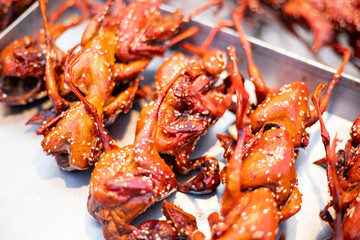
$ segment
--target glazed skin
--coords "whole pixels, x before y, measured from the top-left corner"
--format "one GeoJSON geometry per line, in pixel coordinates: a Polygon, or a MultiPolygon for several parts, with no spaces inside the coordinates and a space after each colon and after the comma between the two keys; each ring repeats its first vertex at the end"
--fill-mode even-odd
{"type": "Polygon", "coordinates": [[[280,9],[284,15],[300,22],[304,22],[310,29],[314,36],[312,47],[312,51],[316,52],[324,46],[335,42],[336,33],[343,31],[347,32],[350,37],[350,43],[354,49],[355,55],[359,57],[360,51],[359,44],[360,38],[359,34],[360,20],[360,8],[359,1],[343,0],[273,0],[266,0],[262,1],[256,0],[238,0],[239,3],[243,10],[243,11],[248,10],[261,13],[262,9],[261,3],[264,3],[276,9],[280,9]]]}
{"type": "MultiPolygon", "coordinates": [[[[195,180],[187,186],[182,186],[178,189],[185,192],[202,193],[207,193],[213,191],[219,183],[219,166],[215,158],[206,156],[191,160],[189,158],[194,149],[196,143],[199,139],[207,130],[225,111],[229,106],[231,102],[227,100],[228,97],[226,87],[228,83],[225,82],[214,88],[215,83],[219,82],[218,75],[226,68],[226,60],[222,59],[223,64],[216,75],[211,75],[204,68],[200,61],[196,57],[189,59],[181,53],[175,53],[165,60],[157,72],[155,86],[156,94],[160,94],[161,90],[175,74],[179,75],[176,81],[165,98],[161,106],[159,113],[156,142],[159,153],[170,155],[176,157],[173,163],[176,171],[185,174],[197,168],[203,168],[195,180]],[[211,113],[212,103],[215,99],[219,103],[217,112],[211,113]]],[[[225,55],[217,49],[211,52],[215,52],[223,57],[225,55]]],[[[140,120],[145,119],[140,114],[140,120]]]]}
{"type": "MultiPolygon", "coordinates": [[[[140,81],[135,77],[143,71],[153,57],[163,54],[168,47],[190,34],[177,35],[180,27],[190,20],[190,17],[208,7],[217,4],[221,1],[211,1],[203,7],[193,11],[189,16],[185,16],[179,11],[173,14],[164,15],[160,13],[159,2],[155,1],[137,1],[125,6],[122,1],[109,0],[103,10],[98,12],[90,21],[85,30],[80,44],[81,48],[76,54],[72,54],[73,48],[64,58],[63,77],[59,77],[56,72],[56,62],[51,54],[52,49],[55,49],[50,31],[47,26],[47,20],[45,16],[45,7],[42,8],[45,30],[46,49],[45,82],[46,90],[52,102],[56,116],[50,118],[42,124],[37,133],[43,135],[42,147],[46,153],[55,157],[59,166],[65,170],[83,170],[94,164],[103,150],[93,122],[81,102],[69,102],[62,96],[59,85],[59,81],[75,85],[90,103],[96,107],[100,116],[106,124],[111,124],[121,112],[126,112],[131,108],[140,81]],[[165,19],[173,19],[175,27],[167,28],[163,26],[165,19]],[[160,32],[154,30],[155,26],[161,28],[160,32]],[[86,134],[82,133],[84,128],[88,130],[86,134]],[[59,138],[61,132],[64,138],[59,138]]],[[[42,7],[44,3],[40,1],[42,7]]]]}
{"type": "MultiPolygon", "coordinates": [[[[47,59],[45,81],[48,88],[49,96],[53,103],[54,107],[57,111],[58,115],[46,122],[38,129],[37,134],[42,134],[44,138],[41,144],[45,152],[54,156],[59,166],[65,170],[86,169],[94,163],[102,152],[99,137],[92,119],[81,102],[67,103],[60,95],[56,86],[56,78],[50,55],[51,54],[47,53],[47,59]]],[[[115,63],[115,48],[114,33],[108,30],[104,30],[95,35],[77,54],[71,57],[67,56],[65,63],[64,76],[64,80],[68,82],[70,77],[74,83],[86,96],[87,100],[95,106],[102,116],[104,106],[107,100],[111,95],[114,85],[111,71],[107,70],[115,63]]],[[[51,48],[51,42],[50,37],[47,33],[47,45],[49,51],[51,48]]],[[[46,17],[44,21],[46,24],[46,17]]]]}
{"type": "MultiPolygon", "coordinates": [[[[152,220],[147,221],[141,224],[137,227],[130,225],[131,221],[153,204],[165,198],[175,191],[178,185],[178,182],[172,170],[159,155],[155,142],[156,134],[157,116],[163,97],[160,97],[142,110],[145,121],[139,121],[137,126],[139,130],[136,135],[135,140],[133,145],[128,145],[120,148],[113,144],[113,139],[105,140],[108,135],[102,137],[105,148],[105,152],[95,166],[90,182],[90,187],[88,203],[88,209],[91,214],[100,221],[103,229],[103,233],[106,239],[159,239],[176,239],[180,237],[187,239],[203,239],[203,234],[197,230],[196,219],[191,215],[184,212],[179,208],[165,201],[164,202],[163,211],[168,221],[152,220]]],[[[100,134],[105,133],[104,129],[99,127],[100,134]]]]}
{"type": "Polygon", "coordinates": [[[37,135],[43,135],[42,147],[46,154],[54,156],[59,166],[66,171],[86,169],[93,165],[103,151],[99,136],[95,132],[96,127],[81,102],[74,100],[68,85],[69,81],[73,84],[82,92],[89,102],[97,108],[100,116],[106,124],[112,124],[118,115],[131,109],[140,81],[137,77],[146,67],[154,56],[163,55],[166,49],[181,40],[195,33],[196,28],[179,35],[179,29],[197,13],[213,5],[220,4],[221,0],[214,0],[186,15],[180,10],[172,14],[164,14],[160,12],[160,1],[137,1],[125,6],[121,0],[109,0],[100,12],[100,4],[69,0],[51,16],[48,23],[44,1],[39,1],[44,23],[44,32],[33,38],[29,37],[13,42],[2,51],[1,55],[2,79],[0,83],[0,100],[13,105],[25,104],[46,95],[50,98],[53,107],[37,113],[28,123],[41,125],[37,131],[37,135]],[[65,30],[93,15],[83,34],[79,51],[74,55],[74,48],[65,54],[54,45],[54,40],[65,30]],[[55,23],[62,13],[73,6],[80,10],[81,15],[72,19],[65,25],[55,23]],[[82,129],[87,129],[86,134],[82,129]]]}
{"type": "Polygon", "coordinates": [[[255,86],[258,103],[256,106],[251,106],[248,101],[248,94],[244,88],[242,78],[236,66],[236,53],[233,47],[228,50],[233,62],[233,69],[230,73],[231,81],[236,85],[237,99],[236,124],[237,130],[236,140],[226,135],[217,136],[225,149],[224,157],[227,161],[227,165],[223,171],[221,179],[225,186],[225,191],[221,201],[221,213],[214,213],[209,216],[209,221],[212,233],[212,239],[275,239],[278,232],[278,224],[297,213],[301,207],[301,195],[297,187],[297,176],[295,171],[296,149],[308,146],[308,135],[305,129],[314,124],[326,108],[333,88],[338,83],[342,70],[352,54],[349,50],[341,46],[333,47],[342,54],[345,59],[333,77],[325,94],[319,101],[319,111],[310,111],[308,100],[308,90],[304,83],[298,82],[293,82],[278,89],[270,90],[265,84],[252,58],[251,47],[241,26],[243,10],[239,8],[233,12],[233,20],[238,33],[248,61],[248,73],[255,86]]]}
{"type": "MultiPolygon", "coordinates": [[[[256,133],[251,133],[250,118],[245,113],[249,110],[248,95],[243,86],[242,79],[236,69],[232,75],[232,81],[238,82],[237,93],[238,97],[236,118],[238,132],[236,141],[228,136],[217,136],[225,149],[225,157],[227,164],[222,173],[222,180],[226,190],[221,200],[221,213],[212,213],[209,217],[209,221],[213,239],[276,239],[279,223],[297,213],[301,206],[301,195],[297,188],[297,178],[295,170],[295,163],[294,142],[287,130],[272,123],[267,123],[256,133]]],[[[236,60],[236,54],[233,49],[231,53],[232,59],[236,60]]]]}
{"type": "Polygon", "coordinates": [[[176,78],[174,78],[156,100],[144,107],[141,115],[145,118],[138,120],[137,131],[133,145],[118,147],[103,126],[98,109],[87,98],[82,95],[75,85],[70,83],[71,90],[76,94],[84,105],[86,110],[96,122],[97,130],[104,148],[105,152],[95,166],[90,182],[88,209],[93,216],[101,222],[105,239],[158,239],[174,239],[178,236],[192,237],[196,235],[198,239],[202,239],[203,235],[197,231],[196,221],[193,216],[184,212],[179,208],[168,203],[164,203],[164,214],[171,223],[164,221],[152,220],[144,222],[137,227],[130,225],[131,221],[150,206],[168,196],[177,189],[178,182],[172,170],[160,156],[156,147],[156,132],[159,109],[166,94],[176,78]]]}
{"type": "Polygon", "coordinates": [[[217,72],[213,75],[205,68],[203,62],[204,58],[198,60],[194,56],[192,60],[186,57],[181,53],[176,53],[171,56],[160,66],[156,76],[155,87],[157,93],[165,84],[167,80],[177,73],[186,69],[189,73],[185,72],[178,80],[167,95],[165,99],[159,116],[158,145],[160,152],[175,156],[179,165],[184,164],[189,158],[199,137],[205,133],[209,126],[213,124],[224,113],[227,108],[226,103],[222,104],[226,98],[227,87],[229,84],[218,79],[220,74],[225,70],[227,61],[225,53],[218,49],[214,49],[206,53],[216,57],[214,65],[221,65],[217,72]],[[220,110],[220,115],[213,111],[212,107],[206,100],[211,101],[217,97],[220,110]],[[215,84],[220,82],[221,85],[214,87],[215,84]]]}
{"type": "MultiPolygon", "coordinates": [[[[227,58],[225,53],[221,50],[217,48],[208,49],[210,44],[217,31],[225,26],[229,26],[229,22],[220,20],[204,42],[199,48],[188,44],[184,46],[196,54],[190,58],[179,52],[171,55],[160,65],[155,78],[155,95],[158,95],[173,77],[177,75],[177,79],[166,96],[161,106],[159,113],[156,142],[158,150],[161,154],[166,154],[170,159],[169,163],[173,165],[175,170],[181,174],[185,174],[192,170],[200,168],[202,170],[195,178],[179,187],[178,190],[198,194],[208,193],[214,191],[220,182],[219,175],[219,166],[216,158],[205,156],[195,159],[190,159],[196,144],[199,139],[208,129],[212,125],[219,119],[230,106],[232,102],[231,97],[234,91],[228,77],[223,78],[222,75],[227,68],[227,58]]],[[[144,119],[140,114],[140,120],[144,119]]]]}
{"type": "MultiPolygon", "coordinates": [[[[48,43],[44,31],[41,31],[34,36],[26,36],[10,43],[1,51],[0,56],[1,75],[0,79],[0,101],[10,105],[24,105],[37,99],[42,98],[48,94],[44,78],[46,73],[45,66],[47,62],[45,52],[47,51],[51,56],[53,65],[60,63],[65,54],[58,48],[52,44],[51,49],[47,49],[48,43]]],[[[95,8],[95,4],[85,1],[78,1],[68,0],[56,11],[51,15],[48,30],[53,39],[57,38],[65,31],[69,28],[82,22],[93,15],[93,8],[95,8]],[[59,23],[58,20],[68,8],[79,8],[80,16],[74,16],[65,23],[59,23]]],[[[57,85],[61,94],[66,95],[69,91],[60,77],[63,69],[59,68],[55,70],[59,78],[57,85]]],[[[12,1],[10,2],[22,3],[27,1],[12,1]]]]}
{"type": "MultiPolygon", "coordinates": [[[[344,150],[340,150],[336,153],[336,145],[339,140],[336,136],[331,144],[329,134],[326,129],[324,122],[320,117],[321,134],[326,154],[326,158],[319,161],[316,163],[326,163],[327,173],[329,188],[332,199],[320,213],[320,217],[329,224],[330,228],[334,231],[334,239],[359,239],[360,235],[359,219],[357,212],[360,208],[360,180],[359,176],[360,146],[359,136],[360,130],[360,116],[354,122],[350,130],[350,138],[347,142],[344,150]],[[328,209],[332,208],[336,213],[332,215],[328,209]]],[[[312,99],[316,108],[319,109],[319,97],[324,87],[323,85],[318,87],[312,99]]]]}
{"type": "MultiPolygon", "coordinates": [[[[174,239],[170,229],[175,228],[176,237],[202,239],[204,235],[197,231],[195,218],[176,207],[165,203],[166,208],[163,214],[174,224],[170,226],[162,221],[155,221],[146,222],[137,227],[130,225],[131,221],[150,206],[168,196],[178,188],[178,182],[170,166],[160,157],[156,142],[159,114],[163,102],[169,90],[182,74],[177,72],[162,89],[157,92],[156,99],[144,107],[141,112],[137,124],[134,144],[121,147],[116,146],[113,139],[109,136],[103,125],[103,120],[101,116],[101,110],[88,96],[92,96],[91,91],[83,96],[84,91],[77,82],[78,78],[65,77],[66,82],[78,98],[86,111],[94,120],[97,131],[97,135],[101,141],[104,152],[95,166],[90,182],[90,187],[88,205],[89,212],[100,221],[106,239],[150,239],[158,233],[161,239],[174,239]]],[[[80,60],[72,60],[72,63],[78,63],[80,60]]]]}

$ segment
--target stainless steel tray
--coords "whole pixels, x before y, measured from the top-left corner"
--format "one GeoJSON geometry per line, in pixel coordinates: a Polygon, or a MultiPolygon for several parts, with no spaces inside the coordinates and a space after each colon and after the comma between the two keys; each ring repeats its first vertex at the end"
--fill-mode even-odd
{"type": "MultiPolygon", "coordinates": [[[[2,146],[0,185],[0,239],[10,240],[15,239],[103,239],[101,227],[87,212],[86,205],[91,170],[80,172],[64,172],[58,168],[53,158],[45,155],[40,145],[41,137],[35,135],[36,126],[25,126],[26,121],[36,113],[40,103],[36,103],[20,107],[10,107],[0,103],[0,142],[2,146]]],[[[286,231],[287,239],[323,239],[332,234],[328,228],[317,215],[329,199],[326,175],[325,170],[313,164],[314,161],[324,156],[319,127],[315,124],[310,131],[310,144],[305,150],[301,150],[296,163],[300,190],[303,195],[302,209],[299,213],[282,224],[280,232],[286,231]]],[[[317,84],[331,79],[334,69],[252,38],[254,59],[269,86],[278,87],[288,82],[300,80],[305,81],[312,93],[317,84]]],[[[360,80],[348,74],[343,74],[343,78],[333,94],[328,112],[324,115],[332,137],[336,131],[341,139],[348,139],[348,132],[352,122],[360,113],[360,80]]],[[[199,228],[209,236],[207,217],[211,212],[219,210],[219,202],[224,188],[220,186],[216,193],[204,196],[194,196],[177,193],[170,196],[169,201],[173,202],[197,217],[199,228]]],[[[15,39],[38,29],[43,24],[36,4],[28,11],[4,34],[0,35],[0,47],[15,39]]],[[[234,115],[227,113],[201,140],[194,154],[196,156],[207,153],[217,157],[223,166],[222,150],[216,140],[215,133],[227,133],[227,127],[234,122],[234,115]]],[[[120,145],[133,142],[136,121],[141,105],[135,103],[135,108],[126,115],[122,115],[110,128],[110,132],[120,145]]],[[[229,45],[237,46],[240,59],[240,70],[246,72],[245,59],[235,32],[231,30],[225,30],[218,34],[213,44],[224,49],[229,45]]],[[[201,43],[216,19],[211,16],[210,9],[189,23],[200,27],[200,33],[190,40],[195,44],[201,43]]],[[[133,223],[139,223],[145,219],[162,217],[160,202],[150,208],[133,223]]],[[[69,39],[79,39],[81,31],[73,30],[65,33],[63,37],[57,40],[57,44],[65,48],[70,47],[69,39]]],[[[144,73],[145,80],[151,82],[162,58],[156,58],[144,73]]],[[[49,11],[62,1],[50,1],[49,11]]],[[[171,7],[164,5],[164,10],[171,11],[171,7]]],[[[170,6],[180,2],[169,1],[170,6]]],[[[172,49],[169,54],[179,49],[172,49]]]]}

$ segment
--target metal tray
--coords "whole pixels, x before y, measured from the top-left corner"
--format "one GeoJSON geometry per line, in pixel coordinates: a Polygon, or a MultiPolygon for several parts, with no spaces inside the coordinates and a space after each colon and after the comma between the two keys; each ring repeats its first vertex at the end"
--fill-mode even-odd
{"type": "MultiPolygon", "coordinates": [[[[0,233],[1,239],[9,240],[16,239],[89,239],[94,240],[103,239],[101,226],[87,211],[86,204],[88,193],[88,185],[92,169],[86,171],[66,172],[59,169],[53,158],[45,155],[40,145],[42,137],[35,135],[36,127],[24,125],[28,119],[34,115],[42,102],[36,102],[27,106],[13,107],[0,103],[0,140],[2,152],[0,171],[0,233]]],[[[303,195],[302,208],[298,214],[281,224],[280,233],[286,231],[286,239],[324,239],[332,234],[329,228],[317,215],[329,200],[327,181],[325,170],[312,163],[325,155],[321,141],[319,124],[310,128],[310,143],[307,148],[301,150],[296,163],[300,191],[303,195]]],[[[270,87],[278,87],[292,81],[305,81],[312,93],[318,83],[330,80],[335,69],[278,48],[256,39],[250,38],[253,45],[254,59],[267,83],[270,87]]],[[[339,137],[346,140],[352,122],[360,113],[360,80],[348,74],[343,74],[341,81],[336,88],[331,100],[330,106],[325,114],[326,124],[332,137],[336,131],[339,137]]],[[[197,217],[199,229],[209,236],[207,217],[212,211],[219,211],[219,202],[224,188],[221,185],[215,193],[204,196],[195,196],[178,193],[172,195],[167,199],[176,204],[197,217]]],[[[218,158],[223,166],[222,150],[214,136],[218,133],[227,133],[227,128],[236,120],[231,113],[227,113],[208,132],[199,142],[193,157],[207,153],[218,158]]],[[[0,35],[0,47],[17,38],[34,31],[43,25],[36,4],[3,34],[0,35]]],[[[108,130],[120,146],[133,141],[137,117],[142,105],[138,103],[129,113],[120,117],[108,130]]],[[[235,32],[231,30],[223,30],[216,38],[213,44],[223,49],[230,45],[237,46],[240,60],[239,66],[241,71],[246,73],[245,59],[235,32]]],[[[213,24],[214,18],[208,10],[189,23],[200,27],[200,33],[190,40],[195,44],[200,44],[213,24]]],[[[67,49],[79,39],[81,31],[72,29],[58,39],[57,45],[67,49]],[[69,39],[75,42],[70,43],[69,39]]],[[[136,219],[133,224],[141,223],[144,219],[162,218],[161,207],[162,203],[157,203],[136,219]]],[[[155,71],[164,58],[156,58],[144,73],[145,81],[153,82],[155,71]]],[[[62,1],[50,1],[49,12],[62,1]]],[[[164,5],[164,11],[171,11],[172,7],[164,5]]],[[[168,55],[180,49],[169,50],[168,55]]],[[[179,2],[169,1],[173,6],[179,2]]]]}

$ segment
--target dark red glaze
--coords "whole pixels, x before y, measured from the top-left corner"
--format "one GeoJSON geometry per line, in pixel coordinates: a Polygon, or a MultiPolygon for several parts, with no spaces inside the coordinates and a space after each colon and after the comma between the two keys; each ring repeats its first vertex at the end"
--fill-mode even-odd
{"type": "MultiPolygon", "coordinates": [[[[329,188],[332,199],[320,213],[320,217],[327,222],[334,232],[334,239],[338,240],[343,239],[359,239],[360,235],[360,229],[359,224],[360,218],[357,213],[360,208],[360,176],[359,171],[360,157],[360,145],[358,141],[358,132],[360,125],[360,116],[355,120],[350,131],[350,138],[347,142],[344,150],[340,150],[336,153],[336,147],[339,140],[336,135],[332,143],[331,144],[329,134],[326,129],[325,124],[321,116],[319,114],[319,120],[321,128],[321,134],[326,154],[327,177],[328,179],[329,188]],[[334,208],[335,214],[330,213],[330,208],[334,208]]],[[[320,95],[326,85],[319,85],[312,99],[314,103],[316,110],[319,111],[320,95]]]]}
{"type": "Polygon", "coordinates": [[[314,36],[312,45],[311,47],[312,51],[316,52],[325,46],[333,43],[337,41],[336,38],[339,33],[346,32],[349,36],[350,43],[353,47],[356,56],[359,56],[360,50],[359,38],[360,28],[360,13],[359,8],[360,6],[358,1],[340,0],[332,1],[334,0],[257,0],[238,0],[243,12],[245,10],[261,14],[264,9],[262,4],[265,4],[275,9],[280,10],[284,18],[283,19],[289,26],[289,22],[294,23],[298,22],[310,29],[314,36]]]}
{"type": "MultiPolygon", "coordinates": [[[[92,16],[94,4],[86,1],[81,1],[67,0],[62,7],[52,14],[51,19],[51,23],[46,31],[41,31],[34,36],[25,36],[24,38],[16,40],[7,45],[1,52],[0,57],[1,72],[0,89],[0,101],[12,105],[24,105],[37,99],[42,98],[48,94],[46,90],[49,90],[45,82],[45,75],[49,70],[45,70],[47,61],[45,51],[51,58],[51,64],[55,66],[61,62],[65,54],[51,42],[58,37],[66,30],[92,16]],[[72,7],[79,8],[80,12],[80,16],[74,16],[65,23],[57,23],[57,21],[67,9],[72,7]],[[49,38],[50,34],[54,39],[49,38]]],[[[53,72],[58,79],[56,87],[63,96],[70,92],[65,86],[61,79],[62,69],[60,68],[53,72]]],[[[15,1],[21,3],[27,1],[15,1]]]]}
{"type": "Polygon", "coordinates": [[[243,87],[243,80],[236,66],[236,54],[234,48],[229,48],[229,53],[233,61],[233,69],[230,74],[233,84],[237,86],[237,104],[236,119],[237,135],[235,140],[225,136],[219,136],[219,140],[225,148],[225,157],[227,164],[221,175],[222,181],[225,185],[225,191],[221,201],[221,213],[214,213],[209,216],[209,221],[212,233],[212,239],[276,239],[278,231],[278,224],[297,213],[301,207],[301,195],[297,187],[297,176],[295,171],[296,149],[308,145],[308,134],[305,129],[314,124],[327,107],[332,90],[339,80],[342,70],[349,59],[351,54],[349,50],[341,46],[333,47],[345,56],[343,62],[331,80],[329,87],[320,101],[318,112],[310,110],[308,100],[308,90],[304,83],[298,82],[293,82],[278,89],[273,90],[267,87],[252,58],[251,47],[241,26],[243,9],[239,8],[233,12],[233,20],[238,33],[248,61],[248,75],[254,84],[258,102],[256,106],[251,106],[248,101],[248,94],[243,87]]]}

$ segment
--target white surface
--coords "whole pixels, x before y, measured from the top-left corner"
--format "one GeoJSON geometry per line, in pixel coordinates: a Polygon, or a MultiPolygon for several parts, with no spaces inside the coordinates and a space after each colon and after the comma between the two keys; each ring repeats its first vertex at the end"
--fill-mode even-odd
{"type": "Polygon", "coordinates": [[[0,130],[1,134],[0,139],[2,146],[0,185],[0,233],[1,239],[75,239],[84,239],[85,229],[89,229],[95,223],[88,215],[86,211],[87,188],[90,172],[74,173],[68,173],[60,170],[53,159],[44,155],[40,145],[41,137],[36,136],[34,127],[25,126],[26,121],[33,114],[35,109],[19,114],[5,115],[6,107],[1,106],[0,130]]]}

